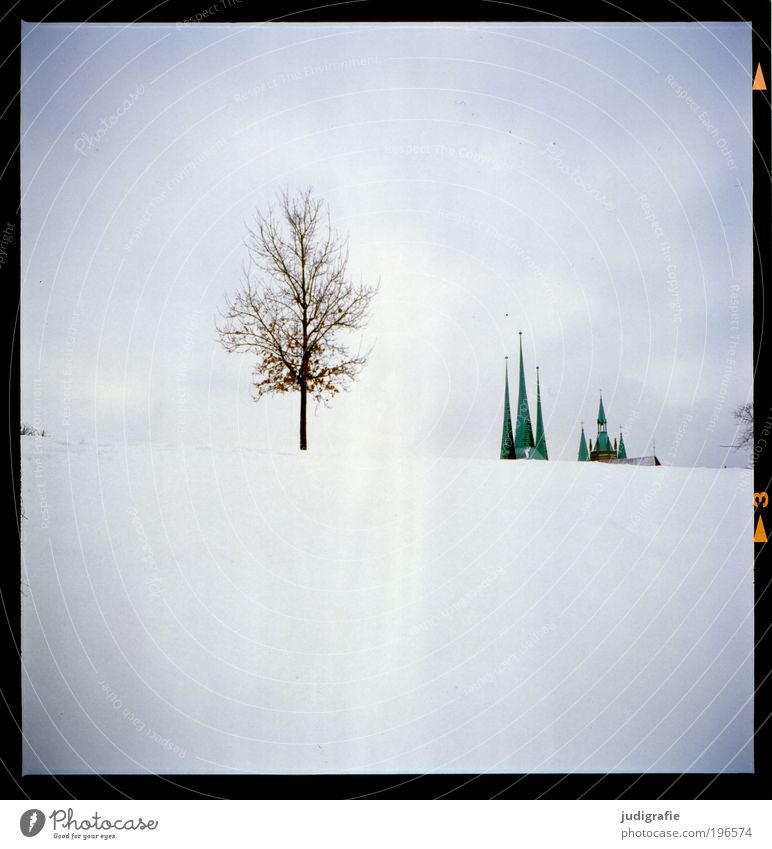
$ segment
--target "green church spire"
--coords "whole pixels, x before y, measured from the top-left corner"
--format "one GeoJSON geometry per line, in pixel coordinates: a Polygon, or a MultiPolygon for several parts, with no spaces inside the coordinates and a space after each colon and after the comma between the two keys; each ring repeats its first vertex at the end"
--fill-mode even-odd
{"type": "Polygon", "coordinates": [[[589,461],[589,454],[588,450],[584,431],[582,422],[582,426],[580,440],[578,455],[578,461],[589,461]]]}
{"type": "Polygon", "coordinates": [[[548,454],[544,429],[540,393],[539,368],[537,365],[537,418],[536,427],[535,454],[534,458],[548,460],[548,454]]]}
{"type": "Polygon", "coordinates": [[[627,459],[627,456],[622,433],[620,428],[620,436],[618,449],[617,456],[618,459],[627,459]]]}
{"type": "Polygon", "coordinates": [[[608,459],[607,455],[613,454],[614,450],[609,439],[607,431],[607,422],[601,393],[597,423],[598,427],[594,451],[602,456],[590,459],[608,459]]]}
{"type": "Polygon", "coordinates": [[[514,448],[514,442],[511,419],[509,393],[508,380],[508,357],[505,357],[505,392],[504,415],[500,459],[514,459],[515,455],[514,448]]]}
{"type": "Polygon", "coordinates": [[[607,422],[602,399],[602,392],[600,398],[600,402],[597,422],[599,426],[603,425],[603,430],[605,430],[607,422]]]}
{"type": "Polygon", "coordinates": [[[519,387],[515,437],[515,450],[517,458],[526,458],[526,449],[535,447],[528,405],[524,371],[522,347],[522,332],[520,332],[520,354],[519,387]]]}

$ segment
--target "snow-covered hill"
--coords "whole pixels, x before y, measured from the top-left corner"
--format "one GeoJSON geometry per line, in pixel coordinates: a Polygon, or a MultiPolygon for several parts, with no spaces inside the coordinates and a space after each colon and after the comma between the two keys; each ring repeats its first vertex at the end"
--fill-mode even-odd
{"type": "Polygon", "coordinates": [[[336,457],[158,445],[69,445],[50,439],[23,438],[23,611],[25,772],[442,772],[749,771],[752,767],[752,477],[748,471],[415,458],[336,457]]]}

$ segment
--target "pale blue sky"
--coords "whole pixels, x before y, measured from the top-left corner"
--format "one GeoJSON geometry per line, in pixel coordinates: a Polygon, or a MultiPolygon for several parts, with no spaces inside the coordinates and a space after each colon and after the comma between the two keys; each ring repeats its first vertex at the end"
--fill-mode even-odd
{"type": "Polygon", "coordinates": [[[752,381],[751,126],[751,30],[746,24],[668,25],[86,26],[28,25],[23,32],[23,287],[22,320],[23,416],[68,439],[244,442],[285,452],[296,449],[298,396],[249,399],[250,358],[227,354],[217,343],[213,320],[224,293],[238,285],[246,222],[282,188],[311,185],[329,202],[334,224],[351,235],[351,273],[382,286],[364,342],[375,345],[370,362],[350,392],[309,417],[309,448],[320,451],[359,449],[497,457],[503,404],[503,357],[516,355],[516,331],[522,329],[533,417],[538,363],[550,457],[575,460],[581,418],[593,434],[601,386],[612,432],[623,425],[629,455],[649,453],[654,438],[662,461],[686,465],[743,465],[745,457],[718,447],[733,440],[732,408],[750,397],[752,381]]]}

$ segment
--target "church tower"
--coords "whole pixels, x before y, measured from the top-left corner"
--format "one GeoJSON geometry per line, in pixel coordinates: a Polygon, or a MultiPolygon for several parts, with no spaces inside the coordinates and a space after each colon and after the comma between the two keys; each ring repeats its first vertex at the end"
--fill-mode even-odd
{"type": "Polygon", "coordinates": [[[500,459],[524,459],[547,460],[548,455],[541,401],[539,368],[537,367],[536,441],[534,438],[528,403],[524,367],[522,344],[522,333],[520,333],[519,354],[519,377],[518,394],[513,436],[513,424],[511,415],[508,376],[508,358],[505,358],[505,384],[504,417],[500,453],[500,459]]]}
{"type": "Polygon", "coordinates": [[[539,459],[548,460],[548,454],[544,429],[540,393],[539,367],[537,365],[537,415],[536,432],[535,449],[533,453],[533,459],[539,459]]]}
{"type": "Polygon", "coordinates": [[[522,332],[520,332],[520,351],[519,386],[515,438],[515,455],[517,459],[528,458],[529,450],[534,447],[534,440],[528,404],[524,371],[522,344],[522,332]]]}
{"type": "Polygon", "coordinates": [[[580,440],[578,455],[578,461],[589,461],[589,454],[582,422],[582,426],[580,440]]]}
{"type": "Polygon", "coordinates": [[[601,393],[597,423],[598,431],[594,447],[590,452],[590,460],[595,461],[613,459],[617,459],[617,453],[610,441],[607,430],[607,422],[601,393]]]}
{"type": "Polygon", "coordinates": [[[508,357],[505,357],[505,388],[504,419],[501,446],[500,459],[514,459],[515,455],[514,448],[514,442],[511,418],[508,381],[508,357]]]}

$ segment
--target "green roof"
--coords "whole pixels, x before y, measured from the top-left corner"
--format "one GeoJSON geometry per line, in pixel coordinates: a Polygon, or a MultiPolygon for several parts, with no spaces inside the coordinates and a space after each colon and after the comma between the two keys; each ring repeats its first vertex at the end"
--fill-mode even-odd
{"type": "Polygon", "coordinates": [[[522,348],[522,332],[520,335],[520,357],[519,380],[519,387],[515,435],[515,445],[516,449],[522,449],[534,447],[534,440],[528,405],[524,371],[522,348]]]}
{"type": "Polygon", "coordinates": [[[544,430],[540,393],[539,368],[537,365],[537,416],[536,431],[535,448],[539,456],[532,459],[548,459],[548,453],[546,443],[546,438],[544,430]]]}
{"type": "Polygon", "coordinates": [[[620,436],[618,449],[617,456],[618,459],[627,459],[626,449],[624,444],[622,432],[620,430],[620,436]]]}
{"type": "Polygon", "coordinates": [[[589,454],[588,450],[584,430],[582,426],[578,456],[578,461],[589,461],[589,454]]]}
{"type": "Polygon", "coordinates": [[[505,361],[505,393],[504,416],[501,446],[500,459],[514,459],[514,441],[512,427],[510,408],[508,380],[508,368],[505,361]]]}
{"type": "Polygon", "coordinates": [[[606,423],[606,417],[603,405],[602,394],[600,400],[599,410],[597,423],[605,425],[606,423]]]}

